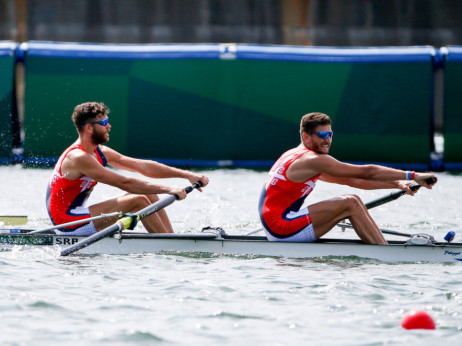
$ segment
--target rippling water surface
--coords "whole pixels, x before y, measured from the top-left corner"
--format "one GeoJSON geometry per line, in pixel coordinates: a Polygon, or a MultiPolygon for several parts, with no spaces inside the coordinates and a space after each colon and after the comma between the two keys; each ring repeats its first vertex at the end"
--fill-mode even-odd
{"type": "MultiPolygon", "coordinates": [[[[16,250],[0,253],[1,281],[0,316],[2,323],[1,343],[7,345],[73,344],[82,345],[146,345],[159,344],[236,345],[293,345],[298,344],[331,345],[433,345],[439,342],[462,345],[462,264],[440,264],[410,263],[388,264],[370,260],[333,258],[306,260],[261,257],[171,253],[118,256],[72,256],[60,259],[55,249],[16,250]],[[432,315],[437,325],[437,330],[405,330],[400,327],[402,316],[410,309],[424,309],[432,315]]],[[[241,234],[260,227],[256,207],[265,173],[246,170],[215,170],[207,172],[212,181],[202,194],[195,191],[185,200],[175,203],[167,208],[177,232],[192,232],[209,225],[221,226],[233,234],[241,234]]],[[[381,227],[408,232],[427,232],[441,240],[449,229],[460,233],[458,241],[462,241],[462,176],[441,173],[439,184],[431,191],[421,191],[414,197],[405,196],[373,210],[372,214],[381,227]]],[[[17,167],[0,167],[3,194],[0,200],[0,214],[28,214],[31,227],[41,228],[49,225],[44,204],[46,183],[52,171],[48,169],[25,169],[17,167]]],[[[316,201],[346,193],[357,193],[367,202],[391,191],[362,191],[330,184],[319,183],[309,200],[316,201]]],[[[121,193],[109,187],[97,186],[90,204],[121,193]]],[[[337,229],[331,232],[333,237],[352,238],[354,234],[337,229]]],[[[164,182],[186,187],[185,181],[174,179],[164,182]]]]}

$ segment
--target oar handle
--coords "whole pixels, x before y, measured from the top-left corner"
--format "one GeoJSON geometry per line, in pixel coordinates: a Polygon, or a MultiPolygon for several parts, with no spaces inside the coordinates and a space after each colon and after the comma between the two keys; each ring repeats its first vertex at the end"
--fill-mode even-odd
{"type": "MultiPolygon", "coordinates": [[[[435,183],[437,181],[436,177],[430,177],[425,180],[426,183],[430,185],[431,184],[435,183]]],[[[410,189],[413,191],[417,191],[420,187],[421,189],[421,185],[417,184],[410,186],[410,189]]],[[[402,192],[404,192],[403,190],[402,192]]]]}
{"type": "Polygon", "coordinates": [[[192,185],[185,188],[185,190],[187,194],[191,192],[192,190],[193,192],[193,189],[202,187],[203,185],[204,184],[200,181],[195,182],[193,185],[192,185]]]}
{"type": "MultiPolygon", "coordinates": [[[[397,199],[402,196],[407,192],[403,191],[397,191],[385,196],[369,202],[365,204],[366,208],[369,209],[376,207],[389,202],[397,199]]],[[[425,180],[427,184],[432,184],[436,182],[436,178],[435,177],[431,177],[425,180]]],[[[409,187],[413,191],[417,191],[421,186],[422,185],[416,184],[409,187]]]]}

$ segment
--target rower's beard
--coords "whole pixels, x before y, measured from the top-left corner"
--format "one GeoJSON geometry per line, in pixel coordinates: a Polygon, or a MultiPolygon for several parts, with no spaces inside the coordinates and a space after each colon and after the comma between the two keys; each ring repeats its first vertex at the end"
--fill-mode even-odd
{"type": "Polygon", "coordinates": [[[330,148],[331,147],[327,148],[327,149],[320,146],[313,146],[312,148],[308,148],[319,154],[329,154],[330,148]]]}
{"type": "Polygon", "coordinates": [[[108,140],[106,134],[107,133],[101,133],[93,132],[92,137],[91,136],[93,145],[98,145],[106,143],[108,140]]]}

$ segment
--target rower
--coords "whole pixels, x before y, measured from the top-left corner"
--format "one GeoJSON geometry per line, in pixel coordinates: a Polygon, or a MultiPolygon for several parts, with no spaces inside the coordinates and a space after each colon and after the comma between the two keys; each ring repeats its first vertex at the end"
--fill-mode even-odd
{"type": "MultiPolygon", "coordinates": [[[[171,194],[183,200],[186,196],[186,190],[159,184],[146,180],[124,175],[107,168],[107,165],[123,170],[139,173],[149,178],[183,178],[188,180],[193,184],[200,181],[202,187],[208,185],[208,176],[164,165],[155,161],[136,159],[123,155],[103,144],[108,142],[111,129],[108,116],[109,110],[104,103],[92,102],[86,102],[75,107],[72,118],[78,133],[78,139],[62,153],[56,165],[49,183],[47,193],[47,208],[51,219],[54,225],[79,221],[86,222],[75,228],[71,226],[60,228],[54,232],[63,235],[91,235],[98,231],[103,229],[117,220],[117,216],[88,220],[102,214],[121,213],[134,213],[158,201],[158,194],[171,194]],[[125,191],[124,195],[88,206],[84,204],[92,192],[97,182],[107,184],[125,191]]],[[[155,233],[173,233],[172,226],[165,210],[161,211],[143,219],[143,224],[148,232],[155,233]]]]}
{"type": "Polygon", "coordinates": [[[267,238],[272,241],[313,242],[331,230],[340,220],[349,219],[360,239],[369,244],[387,244],[384,236],[359,197],[355,195],[347,195],[334,198],[303,207],[304,201],[314,189],[318,181],[340,184],[362,189],[387,189],[398,188],[413,196],[416,192],[409,187],[417,182],[430,190],[438,180],[434,174],[405,171],[377,165],[353,165],[336,160],[329,153],[333,138],[330,116],[322,113],[309,113],[302,117],[300,125],[300,145],[284,153],[276,162],[271,169],[262,190],[258,210],[267,238]]]}

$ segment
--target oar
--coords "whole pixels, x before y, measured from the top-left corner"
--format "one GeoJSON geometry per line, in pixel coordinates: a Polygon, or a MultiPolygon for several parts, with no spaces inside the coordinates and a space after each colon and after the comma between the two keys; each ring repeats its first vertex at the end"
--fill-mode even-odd
{"type": "MultiPolygon", "coordinates": [[[[397,199],[402,196],[406,193],[406,192],[403,190],[391,193],[390,194],[369,202],[365,204],[366,208],[369,209],[376,207],[397,199]]],[[[432,177],[431,177],[425,180],[427,184],[432,184],[436,182],[436,178],[432,177]]],[[[422,185],[416,184],[416,185],[409,186],[412,191],[417,191],[421,186],[422,185]]]]}
{"type": "Polygon", "coordinates": [[[5,225],[19,225],[26,224],[27,222],[28,217],[27,216],[17,215],[19,216],[11,215],[0,215],[0,222],[4,224],[5,225]]]}
{"type": "MultiPolygon", "coordinates": [[[[381,233],[393,235],[406,237],[410,238],[412,235],[413,234],[398,232],[398,231],[383,229],[379,229],[383,232],[381,233]]],[[[343,228],[341,229],[347,228],[351,228],[351,229],[355,228],[350,224],[346,223],[338,223],[337,226],[343,228]]]]}
{"type": "MultiPolygon", "coordinates": [[[[405,237],[410,239],[410,244],[419,245],[424,245],[433,243],[436,243],[434,237],[431,235],[423,233],[410,234],[386,229],[380,229],[382,233],[392,235],[405,237]]],[[[456,235],[454,231],[449,231],[444,238],[448,244],[453,240],[456,235]]],[[[340,223],[336,225],[342,229],[349,228],[354,229],[353,225],[346,223],[340,223]]]]}
{"type": "MultiPolygon", "coordinates": [[[[105,237],[112,235],[113,233],[127,229],[131,227],[140,220],[166,207],[174,202],[179,197],[175,195],[170,195],[164,199],[150,205],[134,214],[123,217],[114,224],[82,240],[77,243],[62,250],[60,256],[66,256],[73,253],[98,241],[105,237]]],[[[202,182],[198,181],[192,185],[185,188],[187,194],[189,193],[194,189],[202,186],[202,182]]]]}
{"type": "Polygon", "coordinates": [[[115,212],[107,214],[102,213],[101,215],[89,218],[79,220],[63,224],[53,226],[53,227],[46,228],[29,232],[27,233],[30,234],[34,234],[46,232],[52,230],[66,227],[76,225],[83,224],[92,221],[110,217],[118,216],[122,216],[123,212],[115,212]]]}

